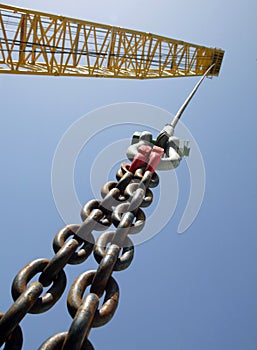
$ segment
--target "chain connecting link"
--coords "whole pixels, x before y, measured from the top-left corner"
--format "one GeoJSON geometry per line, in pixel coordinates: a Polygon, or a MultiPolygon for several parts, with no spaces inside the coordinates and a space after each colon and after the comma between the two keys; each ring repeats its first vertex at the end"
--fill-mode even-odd
{"type": "Polygon", "coordinates": [[[54,238],[53,244],[53,248],[56,253],[52,260],[42,259],[37,259],[29,263],[19,271],[12,283],[12,295],[14,303],[5,314],[1,314],[0,323],[0,346],[5,345],[5,349],[22,349],[22,333],[19,324],[27,313],[31,313],[36,314],[45,312],[54,306],[54,304],[61,298],[66,286],[66,276],[63,269],[68,264],[79,264],[85,261],[89,256],[93,250],[94,240],[92,232],[90,236],[90,241],[83,241],[78,237],[74,235],[80,226],[78,225],[69,225],[59,231],[54,238]],[[38,282],[34,282],[28,285],[29,281],[38,274],[39,274],[38,282]],[[52,284],[52,285],[42,297],[40,297],[45,287],[47,287],[52,284]],[[14,341],[16,347],[9,347],[9,343],[13,345],[14,341]]]}
{"type": "Polygon", "coordinates": [[[74,281],[69,291],[67,303],[68,310],[73,320],[68,331],[56,334],[50,337],[40,346],[39,350],[92,350],[93,346],[88,339],[91,328],[103,326],[111,320],[117,308],[119,299],[119,287],[112,275],[113,271],[125,270],[131,264],[134,254],[134,246],[128,235],[139,233],[143,228],[146,218],[142,208],[150,205],[153,199],[153,193],[149,188],[157,186],[160,181],[155,169],[163,153],[163,149],[159,147],[140,146],[138,152],[131,164],[123,162],[116,174],[117,182],[107,182],[101,189],[102,200],[92,200],[86,203],[81,211],[82,225],[69,225],[61,229],[55,236],[53,242],[54,256],[50,261],[46,259],[38,259],[31,262],[19,271],[12,284],[12,295],[15,302],[5,314],[0,314],[0,346],[5,344],[5,349],[22,349],[22,334],[19,324],[27,313],[41,313],[50,309],[59,299],[62,295],[66,286],[66,277],[64,269],[67,264],[79,264],[85,261],[93,250],[95,259],[99,264],[97,270],[84,272],[74,281]],[[101,231],[108,229],[113,224],[116,229],[103,232],[95,243],[92,230],[101,231]],[[38,282],[28,282],[40,272],[38,282]],[[42,297],[43,289],[53,284],[42,297]],[[104,301],[100,306],[100,299],[104,294],[104,301]],[[90,291],[84,296],[87,287],[90,291]]]}

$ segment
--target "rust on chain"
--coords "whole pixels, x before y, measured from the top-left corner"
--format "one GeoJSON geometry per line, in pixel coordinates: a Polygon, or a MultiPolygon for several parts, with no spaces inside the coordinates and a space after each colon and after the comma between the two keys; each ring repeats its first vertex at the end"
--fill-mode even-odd
{"type": "MultiPolygon", "coordinates": [[[[58,275],[53,281],[53,285],[49,289],[42,297],[38,298],[32,307],[30,308],[29,313],[41,313],[46,311],[50,309],[59,299],[63,293],[65,289],[66,285],[66,276],[63,270],[61,270],[58,275]]],[[[14,300],[18,299],[21,294],[26,291],[28,282],[38,273],[43,271],[45,267],[49,264],[49,260],[45,259],[37,259],[29,263],[23,268],[20,270],[14,279],[12,286],[12,295],[14,300]]]]}
{"type": "Polygon", "coordinates": [[[102,200],[100,204],[99,205],[99,209],[103,211],[104,213],[110,217],[111,215],[113,205],[114,206],[115,206],[120,203],[119,197],[121,193],[121,191],[117,188],[115,187],[110,190],[102,200]]]}
{"type": "Polygon", "coordinates": [[[150,187],[151,182],[153,174],[151,171],[145,171],[143,175],[142,173],[142,179],[141,177],[140,186],[138,187],[145,189],[149,187],[150,187]]]}
{"type": "Polygon", "coordinates": [[[109,279],[112,274],[113,270],[118,258],[120,250],[119,246],[115,244],[111,244],[107,249],[104,256],[101,261],[98,267],[98,268],[91,285],[90,292],[97,294],[100,298],[103,294],[106,286],[109,279]]]}
{"type": "Polygon", "coordinates": [[[135,214],[131,212],[127,212],[123,214],[119,222],[117,221],[115,226],[115,221],[114,223],[115,227],[117,224],[117,227],[112,243],[116,244],[120,247],[123,247],[124,245],[125,240],[128,234],[132,232],[131,231],[133,228],[133,223],[135,216],[135,214]]]}
{"type": "Polygon", "coordinates": [[[109,279],[105,289],[105,294],[104,301],[100,309],[96,310],[95,316],[93,320],[92,325],[93,328],[102,326],[109,322],[112,318],[117,308],[119,299],[119,288],[117,283],[113,277],[111,276],[109,279]]]}
{"type": "MultiPolygon", "coordinates": [[[[16,326],[11,333],[7,336],[6,337],[4,350],[22,350],[23,338],[22,332],[20,326],[16,326]]],[[[5,314],[4,313],[0,313],[0,320],[2,319],[5,314]]]]}
{"type": "MultiPolygon", "coordinates": [[[[68,332],[62,332],[54,335],[49,338],[42,344],[38,350],[62,350],[63,344],[68,332]]],[[[94,348],[90,341],[87,339],[85,339],[80,349],[81,350],[94,350],[94,348]]]]}
{"type": "Polygon", "coordinates": [[[138,169],[135,173],[135,179],[140,179],[138,180],[142,181],[142,186],[144,186],[146,188],[153,188],[158,186],[159,184],[159,177],[156,172],[153,173],[149,171],[145,171],[144,169],[138,169]]]}
{"type": "Polygon", "coordinates": [[[139,188],[137,188],[135,192],[134,192],[132,197],[129,203],[129,207],[128,207],[127,211],[131,212],[135,212],[136,213],[141,205],[145,197],[146,188],[142,188],[139,183],[139,188]]]}
{"type": "Polygon", "coordinates": [[[131,233],[129,234],[134,234],[140,232],[143,228],[144,227],[146,218],[144,212],[139,208],[136,212],[132,213],[128,211],[130,204],[128,203],[124,203],[119,205],[114,209],[112,216],[114,226],[124,230],[124,228],[128,228],[127,232],[131,233]],[[135,218],[135,222],[133,223],[134,218],[135,218]]]}
{"type": "Polygon", "coordinates": [[[58,251],[45,268],[39,277],[39,281],[46,287],[50,285],[52,281],[56,279],[58,275],[63,269],[66,265],[71,257],[74,253],[78,247],[79,245],[78,241],[73,239],[74,240],[67,241],[63,247],[58,251]]]}
{"type": "MultiPolygon", "coordinates": [[[[134,247],[133,243],[129,237],[127,236],[125,240],[123,249],[122,250],[122,254],[117,260],[113,268],[113,271],[119,271],[124,270],[129,267],[133,259],[134,253],[134,247]]],[[[113,231],[107,231],[101,234],[97,240],[96,243],[94,250],[94,256],[97,262],[100,264],[101,260],[102,260],[106,253],[106,246],[110,243],[111,243],[114,237],[115,233],[114,229],[113,231]]]]}
{"type": "Polygon", "coordinates": [[[111,224],[111,220],[109,216],[105,215],[103,211],[99,209],[100,203],[102,203],[98,200],[89,200],[83,207],[81,211],[81,218],[83,222],[82,224],[76,233],[77,236],[82,238],[83,240],[87,240],[88,233],[93,231],[94,230],[100,231],[104,230],[110,226],[111,224]]]}
{"type": "Polygon", "coordinates": [[[25,289],[9,309],[2,317],[0,321],[0,347],[7,339],[7,338],[14,330],[19,324],[24,317],[30,310],[38,299],[43,290],[42,284],[38,282],[33,282],[29,287],[25,289]]]}
{"type": "Polygon", "coordinates": [[[124,195],[124,191],[127,186],[133,179],[134,175],[130,172],[129,171],[122,174],[122,175],[118,180],[117,175],[116,173],[116,177],[118,181],[118,182],[116,186],[124,195]]]}
{"type": "MultiPolygon", "coordinates": [[[[133,179],[135,180],[139,180],[140,181],[143,177],[144,175],[151,178],[149,185],[150,188],[153,188],[158,186],[159,184],[159,177],[157,173],[156,172],[152,173],[149,171],[146,172],[144,168],[140,168],[135,171],[133,179]],[[151,174],[146,174],[149,173],[151,174]]],[[[116,173],[116,177],[118,181],[122,181],[121,180],[124,175],[131,174],[129,171],[130,165],[130,163],[123,162],[121,166],[116,173]]]]}
{"type": "Polygon", "coordinates": [[[111,181],[104,184],[101,189],[101,194],[102,198],[105,198],[108,194],[109,192],[115,188],[119,190],[119,195],[116,199],[116,200],[118,203],[126,201],[128,198],[129,197],[123,194],[121,189],[116,186],[118,186],[118,182],[111,181]]]}
{"type": "Polygon", "coordinates": [[[88,334],[95,314],[99,303],[99,297],[93,293],[89,293],[84,299],[80,307],[79,307],[71,325],[67,335],[65,339],[64,344],[62,350],[80,350],[85,339],[88,334]]]}
{"type": "Polygon", "coordinates": [[[66,239],[67,241],[70,237],[73,242],[73,240],[77,241],[80,246],[81,246],[78,251],[74,252],[70,258],[67,263],[72,265],[79,264],[83,263],[90,255],[93,249],[94,245],[94,238],[91,232],[88,233],[88,239],[89,240],[85,241],[81,239],[77,236],[75,236],[76,233],[80,227],[80,225],[68,225],[58,231],[54,238],[53,243],[53,248],[55,253],[59,253],[57,252],[65,245],[66,239]]]}
{"type": "MultiPolygon", "coordinates": [[[[132,182],[134,183],[130,183],[126,188],[124,193],[127,198],[132,198],[136,190],[139,188],[140,184],[139,182],[132,182]]],[[[142,202],[140,205],[140,207],[146,207],[150,206],[153,200],[153,195],[152,191],[148,188],[147,188],[142,202]]]]}
{"type": "Polygon", "coordinates": [[[19,271],[12,284],[12,294],[15,302],[7,312],[0,316],[0,340],[5,346],[5,350],[20,350],[22,346],[22,334],[18,324],[27,313],[39,313],[44,312],[51,308],[62,295],[66,285],[66,276],[63,269],[68,264],[79,264],[86,260],[94,248],[94,256],[99,264],[97,271],[88,271],[80,275],[73,283],[70,289],[67,302],[68,310],[73,318],[69,331],[56,334],[47,339],[41,346],[39,350],[93,350],[93,346],[87,338],[91,328],[103,326],[111,320],[117,308],[119,299],[119,286],[112,276],[113,271],[120,271],[125,269],[131,264],[134,254],[134,246],[128,235],[138,233],[143,229],[145,222],[145,215],[140,207],[146,207],[150,205],[153,199],[153,193],[149,188],[156,187],[159,183],[159,177],[155,172],[155,168],[159,161],[163,150],[154,146],[151,151],[145,148],[131,164],[123,162],[116,174],[117,182],[107,182],[101,189],[102,200],[92,200],[86,203],[81,211],[82,225],[67,225],[54,236],[53,245],[55,255],[51,260],[39,259],[32,261],[19,271]],[[115,230],[104,232],[98,238],[95,246],[92,230],[101,231],[107,229],[111,224],[115,225],[115,230]],[[39,282],[27,283],[40,272],[39,282]],[[48,286],[53,284],[41,298],[42,288],[48,286]],[[99,307],[99,300],[104,294],[104,301],[99,307]],[[90,287],[89,293],[85,296],[86,287],[90,287]]]}
{"type": "MultiPolygon", "coordinates": [[[[107,323],[113,316],[116,310],[118,304],[119,296],[119,288],[117,282],[111,276],[105,288],[105,294],[104,301],[102,305],[99,310],[96,310],[95,316],[92,323],[92,327],[99,327],[107,323]]],[[[79,276],[73,283],[70,289],[68,296],[67,302],[68,310],[71,316],[74,317],[82,302],[83,295],[87,287],[91,285],[94,277],[97,271],[87,271],[79,276]]]]}
{"type": "Polygon", "coordinates": [[[120,183],[120,181],[123,177],[125,175],[132,178],[133,176],[133,174],[129,171],[130,167],[130,163],[126,162],[123,162],[118,170],[117,169],[116,176],[117,179],[120,183]]]}

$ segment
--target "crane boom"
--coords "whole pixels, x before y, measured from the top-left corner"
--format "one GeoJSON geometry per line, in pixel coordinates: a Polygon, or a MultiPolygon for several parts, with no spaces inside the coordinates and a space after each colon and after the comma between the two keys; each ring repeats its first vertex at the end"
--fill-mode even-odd
{"type": "Polygon", "coordinates": [[[209,48],[148,33],[101,24],[19,8],[7,5],[0,4],[0,73],[11,74],[26,74],[56,76],[70,76],[143,79],[180,77],[187,76],[202,76],[210,66],[214,64],[208,76],[218,76],[224,53],[222,49],[209,48]]]}

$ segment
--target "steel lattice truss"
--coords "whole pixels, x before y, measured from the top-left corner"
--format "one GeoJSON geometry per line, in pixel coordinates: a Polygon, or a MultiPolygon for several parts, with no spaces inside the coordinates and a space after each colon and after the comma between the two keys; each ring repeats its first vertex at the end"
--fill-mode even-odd
{"type": "Polygon", "coordinates": [[[224,51],[214,48],[209,48],[142,32],[54,15],[14,7],[6,5],[0,5],[0,73],[69,76],[128,78],[140,79],[177,77],[188,76],[199,76],[204,74],[208,67],[215,63],[215,67],[210,72],[209,76],[218,76],[224,51]]]}

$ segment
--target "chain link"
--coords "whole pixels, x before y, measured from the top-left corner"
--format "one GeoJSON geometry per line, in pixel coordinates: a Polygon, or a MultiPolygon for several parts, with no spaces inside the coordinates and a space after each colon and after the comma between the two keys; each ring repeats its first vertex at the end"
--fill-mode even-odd
{"type": "MultiPolygon", "coordinates": [[[[6,338],[5,347],[4,349],[7,350],[18,350],[22,349],[23,338],[22,333],[20,326],[15,326],[17,327],[12,327],[12,330],[8,332],[8,337],[6,338]]],[[[3,318],[4,314],[5,313],[0,313],[0,320],[3,318]]],[[[11,328],[7,327],[9,331],[9,329],[11,328]]]]}
{"type": "Polygon", "coordinates": [[[61,229],[55,236],[53,242],[54,256],[51,260],[39,259],[32,261],[19,271],[12,284],[12,295],[15,302],[5,314],[0,314],[0,346],[5,344],[5,349],[22,349],[22,333],[19,324],[27,313],[42,313],[52,308],[62,295],[66,286],[66,277],[64,269],[67,264],[80,264],[84,262],[93,250],[95,259],[99,265],[96,271],[88,271],[81,274],[73,283],[69,291],[67,303],[68,310],[73,320],[68,331],[56,334],[50,337],[40,346],[39,350],[92,350],[93,346],[87,338],[91,329],[102,326],[109,322],[117,309],[119,298],[119,287],[112,275],[113,271],[125,270],[132,262],[134,254],[134,246],[128,235],[138,233],[143,229],[146,218],[141,207],[147,207],[152,203],[153,194],[149,187],[156,187],[159,183],[159,178],[154,170],[160,159],[163,150],[144,146],[132,163],[122,163],[116,174],[117,182],[107,182],[101,189],[102,200],[91,200],[84,205],[81,211],[82,225],[69,225],[61,229]],[[92,231],[104,231],[113,224],[117,229],[103,232],[95,243],[92,231]],[[40,272],[38,282],[28,283],[40,272]],[[98,305],[103,294],[104,298],[102,305],[98,305]],[[44,288],[51,286],[41,297],[44,288]],[[84,296],[87,287],[89,292],[84,296]]]}

